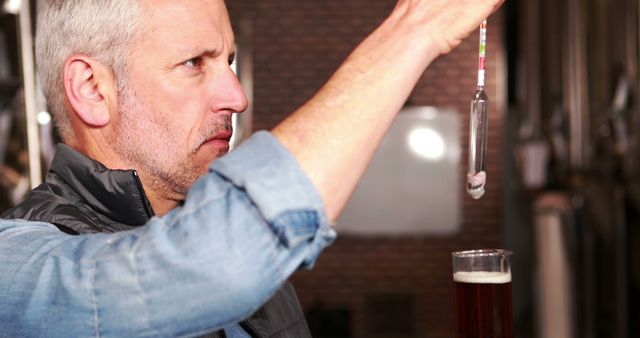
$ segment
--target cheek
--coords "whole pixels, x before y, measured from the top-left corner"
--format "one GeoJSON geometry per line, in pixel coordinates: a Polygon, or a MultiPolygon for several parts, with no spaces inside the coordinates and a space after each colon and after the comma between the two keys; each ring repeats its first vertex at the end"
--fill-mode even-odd
{"type": "Polygon", "coordinates": [[[206,93],[195,86],[185,87],[179,87],[175,86],[171,88],[163,88],[162,92],[156,95],[155,104],[156,108],[178,117],[182,121],[187,125],[190,125],[189,121],[196,121],[205,118],[208,111],[208,106],[206,93]]]}
{"type": "Polygon", "coordinates": [[[164,131],[165,142],[174,142],[175,145],[166,144],[173,147],[188,148],[193,147],[194,143],[198,142],[199,131],[207,117],[208,111],[207,92],[203,85],[193,81],[184,81],[184,79],[175,79],[164,77],[159,78],[151,76],[147,73],[137,78],[136,85],[140,90],[138,92],[146,109],[150,112],[155,125],[164,131]]]}
{"type": "Polygon", "coordinates": [[[166,138],[167,146],[172,147],[177,151],[183,153],[190,153],[195,149],[203,142],[202,137],[202,127],[204,119],[199,112],[196,105],[192,105],[185,101],[182,105],[178,105],[171,111],[164,110],[162,116],[163,124],[161,128],[165,130],[166,138]]]}
{"type": "Polygon", "coordinates": [[[167,126],[181,137],[187,137],[191,130],[198,128],[198,123],[206,117],[207,110],[205,101],[201,99],[204,96],[193,92],[186,93],[176,90],[161,90],[152,95],[150,100],[146,101],[146,107],[155,113],[155,120],[162,124],[167,126]]]}
{"type": "Polygon", "coordinates": [[[152,73],[148,73],[136,78],[135,85],[138,90],[136,91],[143,99],[147,107],[152,107],[157,111],[173,112],[175,114],[179,114],[190,111],[196,111],[206,107],[206,91],[203,84],[194,79],[185,79],[177,78],[169,74],[155,75],[152,73]]]}

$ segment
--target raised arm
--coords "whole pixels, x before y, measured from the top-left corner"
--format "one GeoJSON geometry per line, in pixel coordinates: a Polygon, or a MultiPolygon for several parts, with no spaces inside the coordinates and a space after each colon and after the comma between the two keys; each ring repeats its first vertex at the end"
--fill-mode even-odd
{"type": "Polygon", "coordinates": [[[215,162],[212,172],[196,183],[185,204],[160,218],[155,218],[138,230],[118,233],[77,236],[66,235],[50,224],[0,220],[0,337],[182,337],[210,332],[248,317],[264,303],[298,267],[311,265],[322,249],[331,242],[335,235],[326,222],[321,200],[293,158],[268,134],[260,133],[227,157],[215,162]]]}
{"type": "Polygon", "coordinates": [[[391,14],[382,25],[361,43],[315,97],[309,101],[272,131],[294,154],[322,196],[328,216],[332,221],[336,218],[346,203],[382,138],[423,72],[435,58],[452,50],[487,17],[502,4],[505,0],[400,0],[391,14]]]}

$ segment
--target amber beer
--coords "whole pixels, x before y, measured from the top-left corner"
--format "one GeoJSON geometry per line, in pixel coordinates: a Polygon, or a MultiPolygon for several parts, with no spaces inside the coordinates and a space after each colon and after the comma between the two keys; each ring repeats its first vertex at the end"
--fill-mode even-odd
{"type": "Polygon", "coordinates": [[[456,337],[461,338],[513,338],[512,311],[512,284],[509,260],[511,252],[502,250],[479,250],[454,253],[454,271],[453,275],[454,285],[456,337]]]}

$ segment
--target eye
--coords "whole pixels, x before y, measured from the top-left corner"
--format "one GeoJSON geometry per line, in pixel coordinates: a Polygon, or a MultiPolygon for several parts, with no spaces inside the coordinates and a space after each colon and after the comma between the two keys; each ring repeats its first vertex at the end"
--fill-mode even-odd
{"type": "Polygon", "coordinates": [[[184,62],[183,65],[184,65],[191,68],[200,68],[202,65],[202,58],[200,57],[194,57],[184,62]]]}

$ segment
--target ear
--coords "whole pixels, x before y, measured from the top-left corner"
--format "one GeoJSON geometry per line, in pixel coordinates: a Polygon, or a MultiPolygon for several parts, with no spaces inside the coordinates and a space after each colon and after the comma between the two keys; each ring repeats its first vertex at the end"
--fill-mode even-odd
{"type": "Polygon", "coordinates": [[[110,114],[116,97],[115,81],[110,70],[101,63],[97,61],[82,55],[74,55],[67,60],[64,69],[64,88],[69,102],[78,118],[86,124],[92,127],[104,127],[109,123],[111,118],[110,114]]]}

